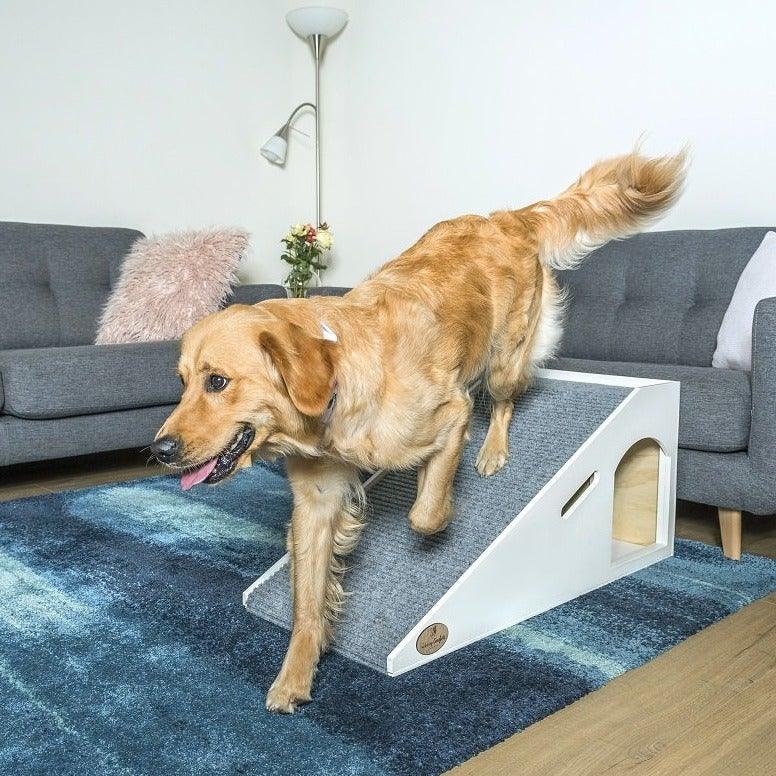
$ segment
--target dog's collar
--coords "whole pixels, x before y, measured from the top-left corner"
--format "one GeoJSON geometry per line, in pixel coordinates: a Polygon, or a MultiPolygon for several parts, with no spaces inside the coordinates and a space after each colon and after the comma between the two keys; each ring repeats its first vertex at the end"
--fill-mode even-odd
{"type": "Polygon", "coordinates": [[[333,415],[336,406],[338,394],[338,382],[335,380],[331,396],[324,412],[321,417],[321,421],[324,425],[328,425],[333,415]]]}

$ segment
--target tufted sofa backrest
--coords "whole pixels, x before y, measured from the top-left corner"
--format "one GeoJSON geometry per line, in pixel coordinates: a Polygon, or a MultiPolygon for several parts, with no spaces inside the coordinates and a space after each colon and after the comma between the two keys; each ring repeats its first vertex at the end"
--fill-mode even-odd
{"type": "Polygon", "coordinates": [[[568,289],[570,298],[560,355],[570,357],[603,360],[710,366],[719,328],[741,272],[769,229],[762,226],[713,230],[689,230],[643,233],[627,240],[609,243],[588,256],[578,270],[558,273],[561,285],[568,289]]]}
{"type": "Polygon", "coordinates": [[[118,278],[121,263],[135,240],[143,236],[141,232],[129,229],[0,222],[0,349],[90,344],[94,341],[97,320],[112,286],[118,278]]]}

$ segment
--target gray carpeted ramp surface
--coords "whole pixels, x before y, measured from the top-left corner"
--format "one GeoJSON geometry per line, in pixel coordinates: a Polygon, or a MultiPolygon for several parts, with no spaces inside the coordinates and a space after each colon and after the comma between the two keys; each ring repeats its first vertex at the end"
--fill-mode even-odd
{"type": "MultiPolygon", "coordinates": [[[[455,518],[443,534],[424,538],[411,530],[407,516],[416,494],[415,472],[389,472],[368,493],[369,517],[357,549],[349,559],[343,587],[350,593],[341,619],[336,628],[333,647],[343,655],[385,673],[387,656],[415,625],[626,397],[631,389],[614,386],[545,379],[540,379],[518,400],[510,432],[510,457],[505,467],[492,477],[481,479],[474,468],[474,460],[487,432],[490,410],[489,396],[477,396],[469,441],[455,479],[455,518]]],[[[251,593],[245,605],[250,612],[289,629],[292,618],[287,565],[251,593]]]]}

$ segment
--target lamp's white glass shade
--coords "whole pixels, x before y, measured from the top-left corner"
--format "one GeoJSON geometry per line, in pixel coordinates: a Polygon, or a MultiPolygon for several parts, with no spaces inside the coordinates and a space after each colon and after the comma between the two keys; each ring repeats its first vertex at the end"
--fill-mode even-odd
{"type": "Polygon", "coordinates": [[[262,156],[272,163],[282,165],[285,161],[287,149],[287,141],[282,137],[278,135],[274,135],[264,144],[260,150],[262,156]]]}
{"type": "Polygon", "coordinates": [[[295,33],[304,38],[316,35],[321,35],[325,37],[332,37],[342,30],[348,21],[348,14],[343,10],[331,7],[304,7],[290,11],[286,16],[286,21],[295,33]]]}

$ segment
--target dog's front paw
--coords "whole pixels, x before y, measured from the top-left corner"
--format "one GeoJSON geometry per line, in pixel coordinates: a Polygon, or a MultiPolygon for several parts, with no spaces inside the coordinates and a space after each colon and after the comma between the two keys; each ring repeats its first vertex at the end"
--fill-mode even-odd
{"type": "Polygon", "coordinates": [[[411,527],[418,533],[425,535],[432,535],[440,532],[444,530],[452,519],[453,513],[452,503],[447,502],[434,509],[429,509],[425,507],[420,507],[416,503],[410,511],[409,516],[411,527]]]}
{"type": "Polygon", "coordinates": [[[480,450],[475,463],[476,471],[483,477],[487,477],[492,475],[499,471],[505,464],[508,457],[508,453],[506,449],[490,445],[486,442],[480,450]]]}
{"type": "Polygon", "coordinates": [[[297,710],[298,705],[306,703],[311,701],[310,689],[304,690],[300,688],[296,688],[287,681],[282,681],[278,678],[273,684],[268,692],[266,699],[266,708],[272,712],[292,714],[297,710]]]}

